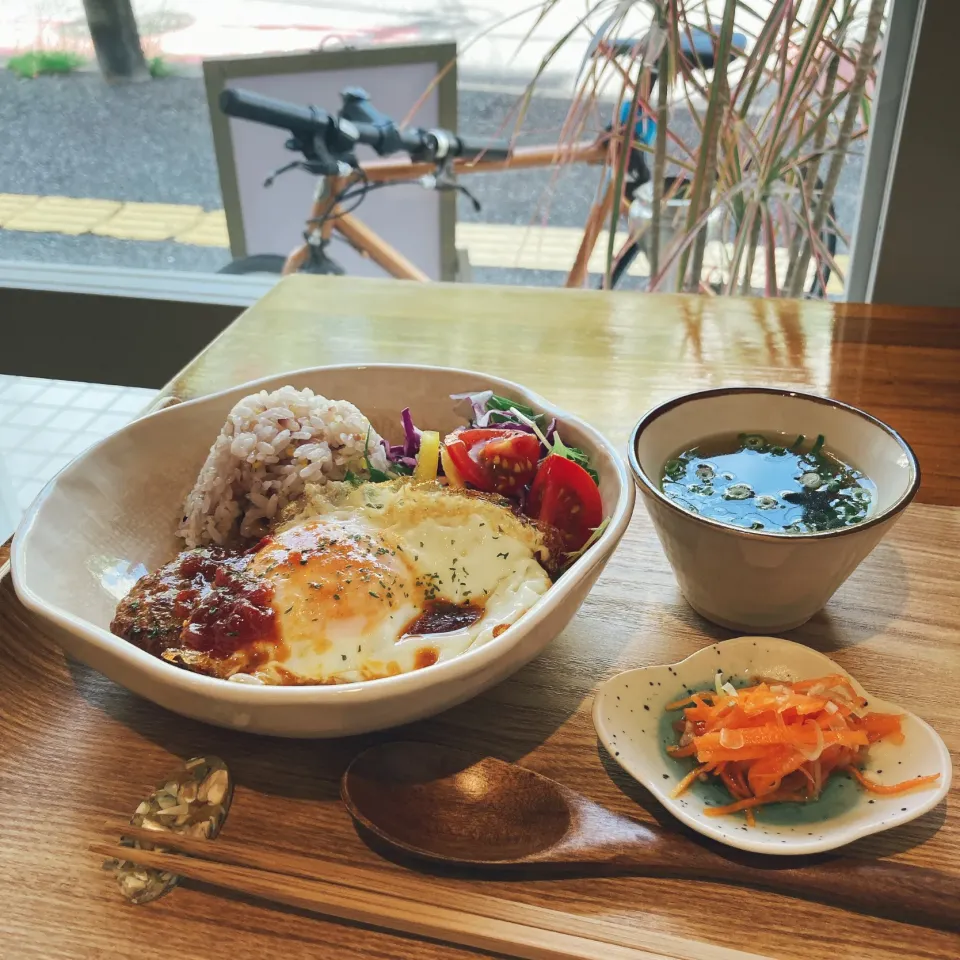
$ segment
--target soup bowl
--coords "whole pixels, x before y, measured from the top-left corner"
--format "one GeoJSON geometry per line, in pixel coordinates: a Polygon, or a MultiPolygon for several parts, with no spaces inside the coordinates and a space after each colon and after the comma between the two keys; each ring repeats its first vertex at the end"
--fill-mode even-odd
{"type": "Polygon", "coordinates": [[[920,469],[912,449],[892,428],[857,408],[827,398],[779,389],[746,387],[714,389],[687,394],[657,406],[643,416],[632,431],[629,453],[631,468],[649,514],[685,598],[698,613],[721,626],[747,633],[775,633],[800,626],[821,608],[891,528],[920,487],[920,469]],[[665,463],[678,452],[712,436],[741,433],[825,435],[827,450],[858,469],[876,484],[876,494],[868,514],[860,523],[832,530],[804,533],[776,533],[737,527],[684,509],[661,492],[660,481],[665,463]]]}

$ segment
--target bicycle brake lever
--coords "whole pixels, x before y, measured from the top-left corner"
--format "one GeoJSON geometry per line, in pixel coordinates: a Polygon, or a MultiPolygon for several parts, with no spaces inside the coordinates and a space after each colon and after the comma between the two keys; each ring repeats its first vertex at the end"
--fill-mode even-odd
{"type": "Polygon", "coordinates": [[[302,165],[302,161],[296,160],[288,163],[276,169],[264,180],[263,184],[264,188],[272,186],[276,179],[280,176],[292,169],[298,168],[302,165]]]}
{"type": "Polygon", "coordinates": [[[471,201],[475,212],[480,213],[482,208],[480,202],[477,198],[470,190],[461,184],[455,183],[454,185],[441,187],[441,189],[453,189],[461,193],[471,201]]]}
{"type": "Polygon", "coordinates": [[[422,176],[419,180],[420,184],[425,188],[440,191],[455,191],[461,193],[471,201],[475,212],[479,213],[482,208],[481,203],[471,191],[460,183],[434,175],[429,174],[422,176]]]}

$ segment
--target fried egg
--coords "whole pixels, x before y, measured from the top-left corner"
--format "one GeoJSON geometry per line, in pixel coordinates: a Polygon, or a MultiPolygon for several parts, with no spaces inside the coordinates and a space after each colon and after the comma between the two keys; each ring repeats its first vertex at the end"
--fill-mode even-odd
{"type": "Polygon", "coordinates": [[[283,524],[259,546],[248,572],[272,583],[277,632],[275,642],[258,644],[257,656],[242,666],[230,679],[281,684],[349,682],[401,674],[448,660],[493,639],[521,617],[549,589],[550,580],[541,563],[548,550],[538,529],[499,503],[434,484],[399,483],[335,484],[308,491],[283,524]]]}

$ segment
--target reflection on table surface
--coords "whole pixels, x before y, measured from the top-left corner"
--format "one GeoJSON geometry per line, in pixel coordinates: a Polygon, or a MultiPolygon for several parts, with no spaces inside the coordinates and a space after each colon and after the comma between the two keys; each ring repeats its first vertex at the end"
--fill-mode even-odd
{"type": "Polygon", "coordinates": [[[960,503],[960,480],[950,466],[960,456],[960,433],[951,425],[960,408],[960,312],[807,302],[410,283],[300,276],[286,278],[181,373],[160,396],[187,399],[269,375],[321,364],[390,362],[435,364],[480,370],[520,382],[599,427],[613,442],[624,445],[634,422],[649,406],[685,391],[727,385],[773,385],[827,395],[861,406],[901,431],[916,450],[925,474],[919,500],[937,503],[960,503]]]}

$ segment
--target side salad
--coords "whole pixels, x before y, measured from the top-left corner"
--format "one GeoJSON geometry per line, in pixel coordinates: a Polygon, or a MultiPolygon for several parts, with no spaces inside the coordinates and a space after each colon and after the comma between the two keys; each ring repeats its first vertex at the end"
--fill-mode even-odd
{"type": "Polygon", "coordinates": [[[385,473],[367,464],[370,479],[376,482],[406,475],[418,480],[444,479],[449,486],[502,495],[511,501],[516,511],[556,530],[561,537],[568,564],[578,557],[601,535],[608,521],[604,519],[598,475],[585,451],[564,444],[555,421],[521,403],[488,391],[452,395],[451,399],[470,403],[471,413],[468,424],[441,438],[439,432],[417,429],[408,407],[401,412],[404,442],[393,446],[384,441],[391,472],[385,473]]]}
{"type": "Polygon", "coordinates": [[[935,782],[941,775],[919,776],[897,783],[880,784],[861,771],[870,745],[885,740],[900,744],[904,739],[901,715],[867,712],[867,700],[860,696],[846,676],[833,675],[794,682],[761,680],[739,690],[716,674],[715,690],[689,691],[687,696],[666,706],[666,711],[681,710],[684,716],[673,724],[681,739],[666,751],[674,758],[692,757],[697,765],[679,783],[672,796],[680,796],[698,779],[719,778],[731,793],[731,803],[705,808],[704,813],[711,818],[744,811],[749,825],[754,825],[754,810],[765,805],[783,802],[810,802],[818,799],[831,776],[844,771],[874,794],[892,796],[935,782]]]}

